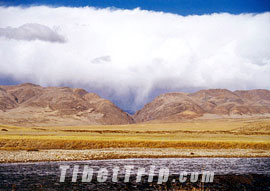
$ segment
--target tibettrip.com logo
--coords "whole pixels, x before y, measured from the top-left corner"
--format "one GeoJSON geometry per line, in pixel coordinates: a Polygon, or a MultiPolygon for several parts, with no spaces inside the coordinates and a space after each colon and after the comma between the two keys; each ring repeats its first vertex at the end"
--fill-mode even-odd
{"type": "MultiPolygon", "coordinates": [[[[155,171],[155,166],[150,166],[150,168],[147,172],[145,168],[140,168],[134,169],[134,165],[128,165],[124,166],[124,169],[121,169],[117,166],[108,171],[107,168],[101,168],[95,171],[88,165],[83,165],[81,169],[79,165],[75,165],[72,167],[69,165],[60,165],[61,174],[60,175],[60,182],[65,182],[66,180],[67,171],[72,172],[71,177],[71,182],[75,182],[79,181],[84,182],[91,182],[95,178],[100,183],[108,181],[117,182],[119,181],[119,177],[123,177],[122,178],[125,183],[129,182],[131,176],[135,177],[135,181],[139,183],[142,181],[142,177],[146,176],[149,183],[153,182],[155,176],[157,179],[157,184],[161,184],[168,181],[170,173],[169,168],[160,168],[156,174],[155,171]],[[123,172],[122,174],[119,172],[123,172]]],[[[213,182],[214,176],[214,172],[205,171],[200,173],[198,172],[180,172],[178,179],[173,181],[178,181],[182,183],[189,181],[194,183],[200,181],[206,183],[213,182]]]]}

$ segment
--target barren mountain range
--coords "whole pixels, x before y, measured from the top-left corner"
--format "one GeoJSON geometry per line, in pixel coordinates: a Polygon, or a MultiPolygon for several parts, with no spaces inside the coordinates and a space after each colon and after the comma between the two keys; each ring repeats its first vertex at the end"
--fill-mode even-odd
{"type": "Polygon", "coordinates": [[[98,96],[97,94],[88,92],[82,89],[63,87],[43,87],[28,83],[24,84],[11,86],[0,86],[0,124],[6,124],[26,126],[51,126],[64,125],[69,126],[101,124],[128,124],[138,122],[156,121],[167,122],[174,122],[185,119],[190,119],[208,117],[213,117],[217,118],[224,117],[235,117],[261,115],[266,115],[270,114],[270,91],[262,89],[255,90],[231,91],[224,89],[217,89],[203,90],[193,93],[170,93],[162,94],[146,105],[132,116],[124,112],[111,102],[98,96]]]}
{"type": "Polygon", "coordinates": [[[109,101],[100,97],[94,93],[89,93],[82,89],[76,89],[65,87],[43,87],[27,83],[29,84],[24,84],[12,86],[0,86],[0,123],[4,124],[25,125],[70,125],[77,126],[75,125],[108,124],[126,124],[133,123],[133,118],[128,114],[124,112],[112,103],[109,101]]]}
{"type": "Polygon", "coordinates": [[[168,93],[161,95],[156,98],[151,102],[147,104],[140,110],[135,113],[134,118],[137,122],[141,122],[153,120],[166,121],[174,122],[183,119],[190,119],[197,118],[205,116],[218,118],[221,117],[234,117],[249,116],[269,114],[270,112],[270,91],[261,89],[256,90],[238,91],[233,92],[226,89],[211,89],[207,90],[201,90],[197,92],[188,94],[186,93],[168,93]]]}

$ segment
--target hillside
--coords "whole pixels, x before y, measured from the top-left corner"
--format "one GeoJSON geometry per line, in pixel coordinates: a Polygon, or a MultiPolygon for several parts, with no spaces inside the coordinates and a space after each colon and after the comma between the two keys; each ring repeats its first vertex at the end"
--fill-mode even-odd
{"type": "Polygon", "coordinates": [[[266,114],[270,114],[270,91],[258,89],[259,90],[234,91],[234,92],[224,89],[210,89],[208,90],[201,90],[197,92],[188,94],[186,93],[169,93],[163,94],[157,97],[151,102],[147,104],[140,110],[135,113],[134,118],[137,122],[142,122],[154,120],[174,122],[183,119],[190,119],[202,117],[208,115],[216,118],[223,117],[234,117],[249,116],[266,114]]]}
{"type": "Polygon", "coordinates": [[[146,105],[132,116],[124,112],[110,101],[102,98],[94,93],[89,93],[83,89],[63,87],[43,87],[36,85],[27,83],[25,84],[10,86],[0,86],[0,124],[6,124],[24,126],[71,126],[94,125],[113,125],[145,122],[149,121],[164,122],[175,122],[188,119],[213,118],[237,118],[270,115],[270,91],[261,89],[255,90],[242,90],[232,91],[225,89],[217,89],[201,90],[194,93],[170,93],[162,94],[146,105]]]}
{"type": "Polygon", "coordinates": [[[33,126],[54,125],[63,125],[67,126],[72,125],[82,125],[105,124],[126,124],[133,123],[133,118],[109,101],[100,97],[96,94],[88,92],[82,89],[63,87],[43,87],[27,83],[29,84],[24,84],[12,86],[0,86],[0,123],[7,124],[33,126]]]}

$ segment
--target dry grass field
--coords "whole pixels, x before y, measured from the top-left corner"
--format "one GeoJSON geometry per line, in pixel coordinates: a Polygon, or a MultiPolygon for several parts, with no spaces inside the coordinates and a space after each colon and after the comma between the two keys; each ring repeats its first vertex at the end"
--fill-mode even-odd
{"type": "Polygon", "coordinates": [[[221,119],[185,121],[180,123],[150,124],[145,123],[141,124],[123,125],[109,125],[61,127],[23,127],[0,125],[0,150],[23,150],[56,149],[71,149],[75,150],[88,149],[117,148],[150,148],[205,149],[257,149],[270,150],[270,119],[257,119],[221,119]]]}

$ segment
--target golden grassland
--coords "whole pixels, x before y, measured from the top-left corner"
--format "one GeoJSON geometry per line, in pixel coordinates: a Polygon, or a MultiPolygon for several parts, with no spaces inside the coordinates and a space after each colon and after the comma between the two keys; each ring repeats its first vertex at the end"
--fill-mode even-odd
{"type": "Polygon", "coordinates": [[[91,149],[114,148],[175,148],[179,149],[183,148],[198,149],[259,149],[270,150],[270,119],[223,119],[201,120],[186,121],[178,123],[163,123],[150,124],[146,123],[126,125],[108,125],[61,127],[21,127],[4,125],[0,125],[0,150],[20,150],[43,149],[91,149]]]}

